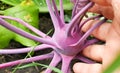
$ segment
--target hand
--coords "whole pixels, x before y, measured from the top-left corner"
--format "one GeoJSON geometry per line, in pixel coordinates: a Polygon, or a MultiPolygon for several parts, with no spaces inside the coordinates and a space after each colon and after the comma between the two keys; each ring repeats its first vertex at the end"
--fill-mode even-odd
{"type": "Polygon", "coordinates": [[[96,3],[95,4],[89,11],[92,12],[99,13],[105,16],[106,18],[113,19],[114,15],[113,9],[111,4],[111,0],[90,0],[96,3]]]}
{"type": "MultiPolygon", "coordinates": [[[[96,3],[95,4],[89,11],[92,12],[98,13],[103,15],[105,17],[109,19],[112,19],[114,21],[112,22],[114,26],[116,31],[119,31],[120,23],[120,19],[119,21],[120,17],[120,1],[118,0],[90,0],[96,3]]],[[[119,34],[120,34],[120,33],[119,32],[119,34]]]]}
{"type": "MultiPolygon", "coordinates": [[[[90,58],[94,60],[103,63],[101,64],[98,63],[94,64],[90,64],[80,63],[76,63],[73,68],[75,73],[101,73],[102,69],[104,69],[113,61],[116,56],[120,51],[120,35],[114,30],[113,26],[114,25],[109,23],[105,23],[103,24],[98,28],[94,31],[93,31],[92,35],[99,39],[106,42],[104,43],[106,44],[100,45],[95,44],[90,46],[86,48],[85,49],[83,52],[83,53],[85,56],[90,58]]],[[[96,21],[91,21],[89,22],[83,27],[83,31],[87,31],[90,27],[94,25],[94,23],[98,22],[96,21]]]]}
{"type": "MultiPolygon", "coordinates": [[[[105,41],[105,44],[101,45],[99,45],[95,44],[88,47],[83,51],[83,55],[96,61],[101,62],[101,63],[90,64],[82,63],[76,63],[73,68],[74,72],[77,73],[100,73],[110,65],[118,54],[119,52],[120,54],[120,19],[119,21],[120,17],[120,9],[119,11],[120,5],[120,1],[116,0],[107,0],[111,2],[107,2],[109,3],[105,5],[98,2],[97,2],[98,6],[102,6],[107,8],[111,7],[110,11],[113,11],[113,16],[111,17],[113,20],[113,22],[111,23],[105,23],[100,26],[100,27],[93,31],[92,35],[97,38],[103,41],[105,41]]],[[[85,32],[98,21],[93,20],[89,22],[83,27],[83,29],[84,33],[85,32]]],[[[104,12],[108,12],[107,10],[103,10],[104,11],[100,11],[97,13],[101,13],[105,16],[108,15],[106,16],[111,16],[111,14],[107,13],[109,14],[104,14],[104,12]]],[[[101,1],[103,0],[92,0],[96,2],[97,1],[101,1]]],[[[115,72],[118,73],[120,72],[120,70],[118,71],[115,72]]],[[[102,7],[100,8],[102,9],[102,7]]]]}

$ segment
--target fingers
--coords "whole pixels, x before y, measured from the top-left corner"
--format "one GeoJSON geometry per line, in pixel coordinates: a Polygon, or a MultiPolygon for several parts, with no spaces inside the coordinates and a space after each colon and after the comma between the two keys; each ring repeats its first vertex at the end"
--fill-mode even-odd
{"type": "Polygon", "coordinates": [[[119,21],[120,17],[120,0],[119,1],[117,0],[112,0],[112,6],[114,11],[114,15],[113,26],[116,32],[117,31],[120,35],[120,30],[119,32],[120,28],[120,19],[119,21]]]}
{"type": "Polygon", "coordinates": [[[110,5],[110,1],[112,0],[90,0],[100,5],[106,6],[110,5]]]}
{"type": "Polygon", "coordinates": [[[96,63],[94,64],[90,64],[80,63],[76,63],[75,65],[74,63],[73,69],[75,73],[101,73],[102,68],[101,64],[96,63]]]}
{"type": "MultiPolygon", "coordinates": [[[[103,24],[99,27],[95,29],[92,33],[93,36],[101,40],[105,41],[106,39],[107,34],[110,27],[111,26],[110,23],[105,23],[103,24]]],[[[92,26],[98,22],[99,21],[92,20],[88,22],[82,27],[82,30],[85,32],[89,30],[89,28],[93,27],[92,26]]]]}
{"type": "Polygon", "coordinates": [[[109,19],[113,19],[114,15],[113,9],[112,6],[101,6],[97,4],[96,4],[91,8],[89,9],[89,13],[90,12],[101,14],[105,17],[109,19]]]}
{"type": "Polygon", "coordinates": [[[103,45],[92,45],[90,46],[89,46],[83,50],[83,55],[85,55],[87,57],[92,59],[93,60],[100,62],[102,61],[102,57],[105,46],[103,45]]]}

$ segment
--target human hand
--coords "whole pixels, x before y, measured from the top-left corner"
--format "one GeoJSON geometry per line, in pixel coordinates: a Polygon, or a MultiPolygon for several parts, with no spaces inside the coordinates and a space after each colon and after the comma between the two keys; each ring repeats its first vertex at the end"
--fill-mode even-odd
{"type": "MultiPolygon", "coordinates": [[[[117,32],[118,31],[119,31],[120,23],[120,19],[119,21],[120,17],[120,1],[118,0],[90,0],[92,1],[96,4],[90,9],[89,10],[90,12],[102,14],[103,16],[109,19],[113,20],[113,22],[112,22],[114,26],[113,26],[117,32]]],[[[119,34],[120,34],[120,33],[119,33],[119,34]]]]}
{"type": "Polygon", "coordinates": [[[88,11],[98,13],[103,15],[107,18],[109,19],[113,19],[114,15],[113,9],[111,4],[111,0],[90,0],[92,1],[96,4],[88,11]]]}
{"type": "MultiPolygon", "coordinates": [[[[97,63],[93,64],[77,63],[75,64],[73,68],[75,73],[101,73],[101,71],[107,67],[114,59],[118,53],[119,51],[120,53],[120,36],[114,29],[112,24],[110,23],[105,23],[100,26],[100,27],[93,31],[92,35],[99,39],[106,42],[104,43],[106,44],[100,45],[95,44],[90,46],[84,49],[86,50],[83,51],[83,55],[85,55],[85,56],[94,60],[98,62],[101,62],[101,64],[97,63]]],[[[94,23],[99,22],[97,21],[91,21],[89,22],[83,27],[83,31],[87,31],[90,27],[94,25],[94,23]]]]}
{"type": "MultiPolygon", "coordinates": [[[[104,15],[104,16],[109,18],[108,16],[113,19],[112,23],[105,23],[100,26],[100,27],[93,31],[92,35],[97,38],[103,41],[105,41],[105,44],[101,45],[99,45],[95,44],[88,47],[83,51],[83,55],[85,55],[85,56],[94,60],[98,62],[102,62],[100,63],[91,64],[81,63],[76,63],[73,68],[74,72],[77,73],[100,73],[109,66],[118,54],[120,51],[120,40],[119,42],[120,38],[120,12],[119,7],[120,9],[120,1],[116,0],[107,0],[110,1],[109,3],[105,5],[103,3],[103,5],[99,3],[96,4],[100,4],[98,5],[105,7],[106,5],[106,8],[109,7],[107,8],[112,7],[108,10],[113,11],[113,12],[109,14],[110,13],[106,10],[101,11],[97,12],[100,13],[104,15]],[[104,12],[108,12],[108,15],[107,13],[105,14],[104,12]],[[112,13],[115,16],[111,16],[112,13]]],[[[89,22],[83,27],[83,31],[85,32],[91,27],[95,24],[93,23],[99,22],[97,21],[93,20],[89,22]]],[[[95,1],[103,1],[101,0],[92,0],[95,1]]],[[[118,73],[120,72],[120,70],[118,71],[115,72],[118,73]]]]}

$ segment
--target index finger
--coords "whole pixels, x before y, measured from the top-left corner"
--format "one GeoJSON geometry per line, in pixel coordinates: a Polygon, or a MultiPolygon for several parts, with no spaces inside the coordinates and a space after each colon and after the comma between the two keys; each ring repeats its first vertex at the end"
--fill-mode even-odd
{"type": "MultiPolygon", "coordinates": [[[[96,28],[92,33],[93,36],[101,40],[106,41],[106,38],[105,35],[106,37],[109,31],[109,29],[111,25],[110,23],[103,23],[100,27],[96,28]]],[[[95,25],[93,24],[95,24],[99,21],[97,20],[92,20],[88,22],[82,27],[82,31],[86,32],[87,31],[93,26],[95,25]]]]}

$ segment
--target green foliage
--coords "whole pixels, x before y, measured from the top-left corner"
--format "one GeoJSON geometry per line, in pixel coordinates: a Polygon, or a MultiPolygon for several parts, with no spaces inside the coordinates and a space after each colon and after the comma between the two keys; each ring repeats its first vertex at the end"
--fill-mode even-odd
{"type": "MultiPolygon", "coordinates": [[[[40,12],[48,12],[47,5],[46,5],[46,2],[45,2],[46,0],[36,0],[36,1],[39,1],[38,3],[39,3],[39,10],[40,12]]],[[[70,0],[63,0],[63,8],[64,8],[64,10],[71,10],[73,6],[72,6],[72,3],[70,2],[70,0]]],[[[55,0],[58,8],[58,9],[60,9],[59,0],[55,0]]],[[[35,1],[35,0],[34,0],[35,1]]]]}
{"type": "Polygon", "coordinates": [[[46,68],[48,68],[52,70],[57,73],[64,73],[62,71],[55,67],[53,67],[46,65],[38,63],[32,63],[28,64],[18,67],[18,69],[29,68],[27,67],[38,66],[42,66],[46,68]]]}
{"type": "MultiPolygon", "coordinates": [[[[33,26],[37,28],[38,28],[38,23],[39,25],[38,21],[39,23],[39,10],[36,6],[33,1],[29,0],[30,1],[24,1],[21,3],[13,7],[9,8],[5,10],[4,11],[4,15],[9,16],[10,16],[22,19],[23,20],[26,22],[27,22],[33,26]]],[[[6,47],[9,43],[11,39],[13,39],[19,42],[25,46],[32,46],[36,45],[36,42],[27,38],[21,36],[12,32],[1,26],[0,27],[1,31],[0,29],[0,48],[2,48],[6,47]],[[4,46],[3,44],[4,42],[4,46]]],[[[34,33],[31,31],[27,28],[21,24],[15,21],[11,20],[7,20],[8,22],[16,26],[17,27],[22,29],[30,33],[34,33]]]]}
{"type": "MultiPolygon", "coordinates": [[[[4,12],[0,11],[5,14],[3,15],[9,16],[16,17],[21,19],[27,22],[33,26],[37,28],[38,28],[38,24],[39,20],[38,16],[39,12],[48,12],[48,9],[46,4],[46,0],[0,0],[5,3],[13,6],[13,7],[6,9],[4,12]]],[[[0,31],[0,36],[1,34],[0,39],[1,39],[0,43],[0,45],[1,43],[0,48],[2,48],[6,47],[9,43],[11,39],[13,39],[17,41],[26,46],[32,46],[36,44],[37,43],[32,40],[30,40],[19,35],[15,34],[13,35],[13,32],[9,31],[8,30],[1,26],[0,28],[3,30],[0,31]],[[3,38],[2,37],[5,35],[6,35],[9,34],[9,37],[7,36],[3,38]],[[2,35],[3,31],[7,31],[9,32],[4,33],[4,35],[3,34],[2,35]],[[4,45],[2,44],[3,42],[4,44],[4,45]],[[12,36],[10,36],[11,34],[12,36]],[[4,28],[4,30],[3,29],[4,28]]],[[[22,25],[21,24],[11,20],[9,20],[7,21],[14,25],[30,33],[32,33],[32,32],[22,25]]],[[[71,10],[72,6],[72,3],[71,5],[70,0],[63,0],[64,8],[66,10],[71,10]]],[[[59,9],[59,0],[55,0],[58,7],[59,9]]]]}
{"type": "Polygon", "coordinates": [[[116,69],[120,67],[120,55],[118,55],[116,59],[114,61],[103,73],[113,73],[116,69]]]}
{"type": "MultiPolygon", "coordinates": [[[[44,12],[48,12],[48,9],[46,4],[46,0],[33,0],[33,1],[37,6],[39,8],[39,12],[43,12],[44,13],[44,12]]],[[[15,6],[21,3],[23,0],[1,0],[2,2],[5,2],[6,4],[12,5],[12,6],[15,6]]],[[[63,3],[64,5],[63,6],[65,10],[71,10],[72,9],[72,3],[70,2],[70,0],[63,0],[63,3]]],[[[55,0],[58,7],[59,9],[59,0],[55,0]]],[[[27,0],[24,0],[24,1],[27,1],[27,0]]],[[[29,0],[28,1],[29,1],[29,0]]]]}
{"type": "Polygon", "coordinates": [[[4,48],[4,47],[8,46],[8,45],[10,41],[10,40],[14,38],[14,33],[1,26],[0,27],[0,48],[4,48]]]}
{"type": "Polygon", "coordinates": [[[3,2],[10,5],[15,6],[21,3],[23,0],[0,0],[3,2]]]}
{"type": "MultiPolygon", "coordinates": [[[[33,26],[37,28],[38,28],[39,17],[38,16],[39,12],[35,4],[31,1],[27,2],[25,1],[24,0],[21,4],[17,5],[14,7],[10,8],[6,10],[5,9],[4,15],[9,16],[16,17],[21,19],[27,22],[33,26]]],[[[17,34],[16,33],[16,37],[14,39],[22,44],[26,46],[31,46],[37,44],[33,41],[28,39],[17,34]]],[[[14,25],[18,27],[19,28],[23,29],[24,30],[31,33],[32,32],[25,27],[19,23],[18,23],[14,21],[10,20],[9,22],[14,25]]]]}

